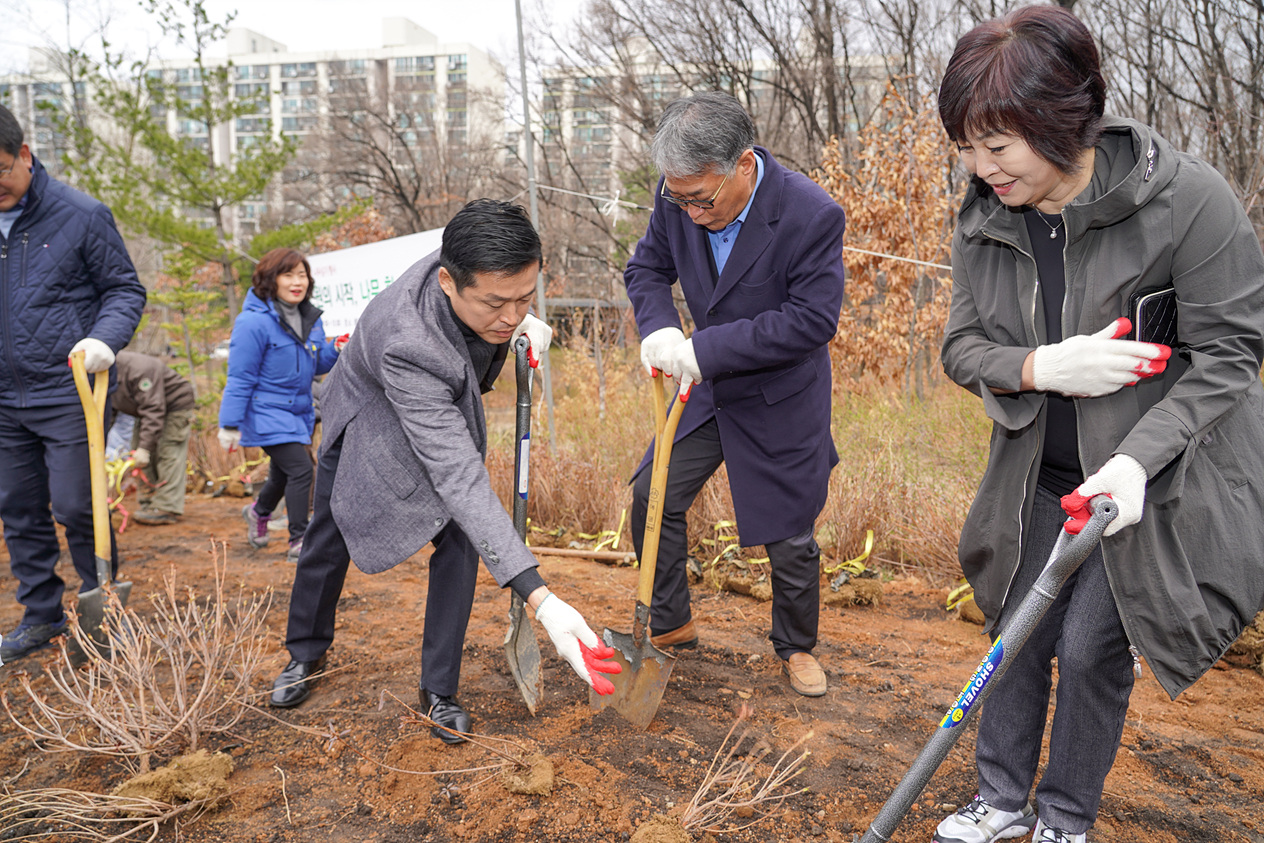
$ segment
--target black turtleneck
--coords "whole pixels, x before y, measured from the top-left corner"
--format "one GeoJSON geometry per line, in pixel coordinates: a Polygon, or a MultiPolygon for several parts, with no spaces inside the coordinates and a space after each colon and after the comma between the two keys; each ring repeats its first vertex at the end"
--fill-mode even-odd
{"type": "MultiPolygon", "coordinates": [[[[449,301],[449,310],[465,341],[476,376],[479,378],[480,390],[484,394],[492,389],[507,357],[509,343],[493,344],[483,339],[457,316],[449,301]]],[[[535,566],[524,571],[505,584],[518,594],[525,601],[534,590],[546,584],[535,566]]]]}
{"type": "Polygon", "coordinates": [[[509,343],[494,344],[487,342],[457,316],[449,301],[449,310],[465,341],[475,373],[479,380],[481,394],[492,389],[507,357],[509,343]]]}

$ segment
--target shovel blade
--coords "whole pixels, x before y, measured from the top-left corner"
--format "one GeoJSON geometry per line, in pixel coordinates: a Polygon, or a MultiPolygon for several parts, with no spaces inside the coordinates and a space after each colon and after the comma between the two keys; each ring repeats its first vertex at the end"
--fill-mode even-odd
{"type": "Polygon", "coordinates": [[[605,644],[616,650],[612,659],[622,667],[621,673],[606,675],[615,687],[610,695],[600,695],[590,690],[590,703],[593,709],[612,707],[638,731],[646,729],[654,717],[663,697],[676,658],[655,648],[645,634],[638,643],[634,635],[616,632],[606,628],[602,637],[605,644]]]}
{"type": "Polygon", "coordinates": [[[509,614],[510,626],[505,639],[505,652],[513,678],[530,713],[534,716],[542,694],[541,655],[533,629],[525,615],[525,603],[515,592],[511,598],[511,605],[509,614]]]}
{"type": "MultiPolygon", "coordinates": [[[[102,647],[108,647],[109,643],[102,629],[105,619],[108,594],[105,587],[100,586],[78,595],[77,611],[80,626],[89,637],[102,647]]],[[[114,582],[108,586],[117,596],[121,607],[125,607],[132,588],[132,582],[114,582]]]]}

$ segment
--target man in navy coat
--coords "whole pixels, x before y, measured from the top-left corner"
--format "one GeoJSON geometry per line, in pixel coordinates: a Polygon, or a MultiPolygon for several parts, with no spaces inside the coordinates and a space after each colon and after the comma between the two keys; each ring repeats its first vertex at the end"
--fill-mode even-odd
{"type": "MultiPolygon", "coordinates": [[[[692,648],[699,638],[691,614],[687,577],[686,513],[696,494],[722,463],[726,463],[742,545],[765,545],[771,563],[773,594],[771,641],[794,690],[816,697],[826,693],[826,676],[814,656],[819,612],[819,549],[814,539],[814,523],[827,498],[829,472],[839,460],[830,434],[831,376],[828,343],[837,330],[844,285],[842,254],[844,211],[817,183],[778,164],[767,150],[754,145],[754,127],[747,113],[733,97],[715,91],[681,99],[666,106],[650,150],[662,177],[647,231],[625,269],[625,282],[642,340],[642,363],[675,377],[683,390],[693,387],[677,433],[670,462],[651,612],[652,641],[659,647],[692,648]],[[678,279],[695,327],[687,340],[671,295],[678,279]]],[[[651,475],[644,461],[634,481],[633,534],[639,553],[651,475]]]]}
{"type": "MultiPolygon", "coordinates": [[[[60,554],[54,519],[63,525],[70,558],[85,590],[97,587],[86,421],[67,359],[72,352],[84,351],[86,371],[110,378],[113,390],[115,353],[130,341],[142,315],[146,294],[107,206],[51,177],[24,141],[24,133],[13,114],[0,105],[0,516],[23,617],[15,629],[4,631],[0,645],[0,660],[10,662],[47,646],[67,625],[62,603],[65,583],[56,570],[60,554]]],[[[111,562],[117,570],[117,553],[112,541],[111,562]]]]}

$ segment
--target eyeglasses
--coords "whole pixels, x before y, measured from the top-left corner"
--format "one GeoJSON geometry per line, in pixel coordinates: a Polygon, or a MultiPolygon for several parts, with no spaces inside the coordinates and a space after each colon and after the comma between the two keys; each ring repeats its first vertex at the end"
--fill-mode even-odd
{"type": "Polygon", "coordinates": [[[15,156],[8,168],[0,171],[0,179],[7,178],[15,169],[20,159],[15,156]]]}
{"type": "Polygon", "coordinates": [[[665,179],[660,191],[660,196],[666,201],[678,207],[685,208],[692,206],[704,210],[712,209],[716,200],[727,181],[728,175],[726,174],[719,187],[710,199],[682,199],[669,195],[666,191],[666,184],[665,179]]]}

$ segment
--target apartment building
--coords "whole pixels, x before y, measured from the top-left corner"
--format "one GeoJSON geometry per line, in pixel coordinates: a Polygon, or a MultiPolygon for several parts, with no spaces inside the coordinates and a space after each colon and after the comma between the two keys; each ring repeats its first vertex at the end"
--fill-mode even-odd
{"type": "MultiPolygon", "coordinates": [[[[211,145],[216,163],[228,164],[241,149],[284,134],[306,145],[328,136],[336,121],[345,121],[364,111],[389,115],[394,141],[405,146],[438,142],[460,146],[474,136],[504,139],[504,70],[486,52],[469,43],[443,43],[434,34],[406,18],[394,17],[382,21],[382,47],[300,52],[266,35],[243,28],[230,28],[224,42],[225,54],[205,61],[208,67],[228,66],[232,98],[249,104],[250,111],[227,124],[209,127],[197,120],[181,119],[173,109],[166,115],[169,132],[198,146],[211,145]]],[[[29,73],[0,77],[0,100],[30,129],[28,140],[34,153],[53,169],[67,140],[57,132],[53,112],[65,111],[75,97],[85,115],[92,111],[84,84],[71,85],[56,56],[33,50],[29,73]]],[[[286,204],[294,201],[285,184],[311,183],[313,175],[301,159],[266,193],[231,210],[229,227],[238,238],[254,235],[265,217],[285,222],[303,214],[287,212],[286,204]]],[[[148,72],[161,78],[183,101],[196,102],[202,97],[204,80],[193,61],[168,60],[152,65],[148,72]]],[[[354,187],[328,187],[348,194],[354,187]]]]}

